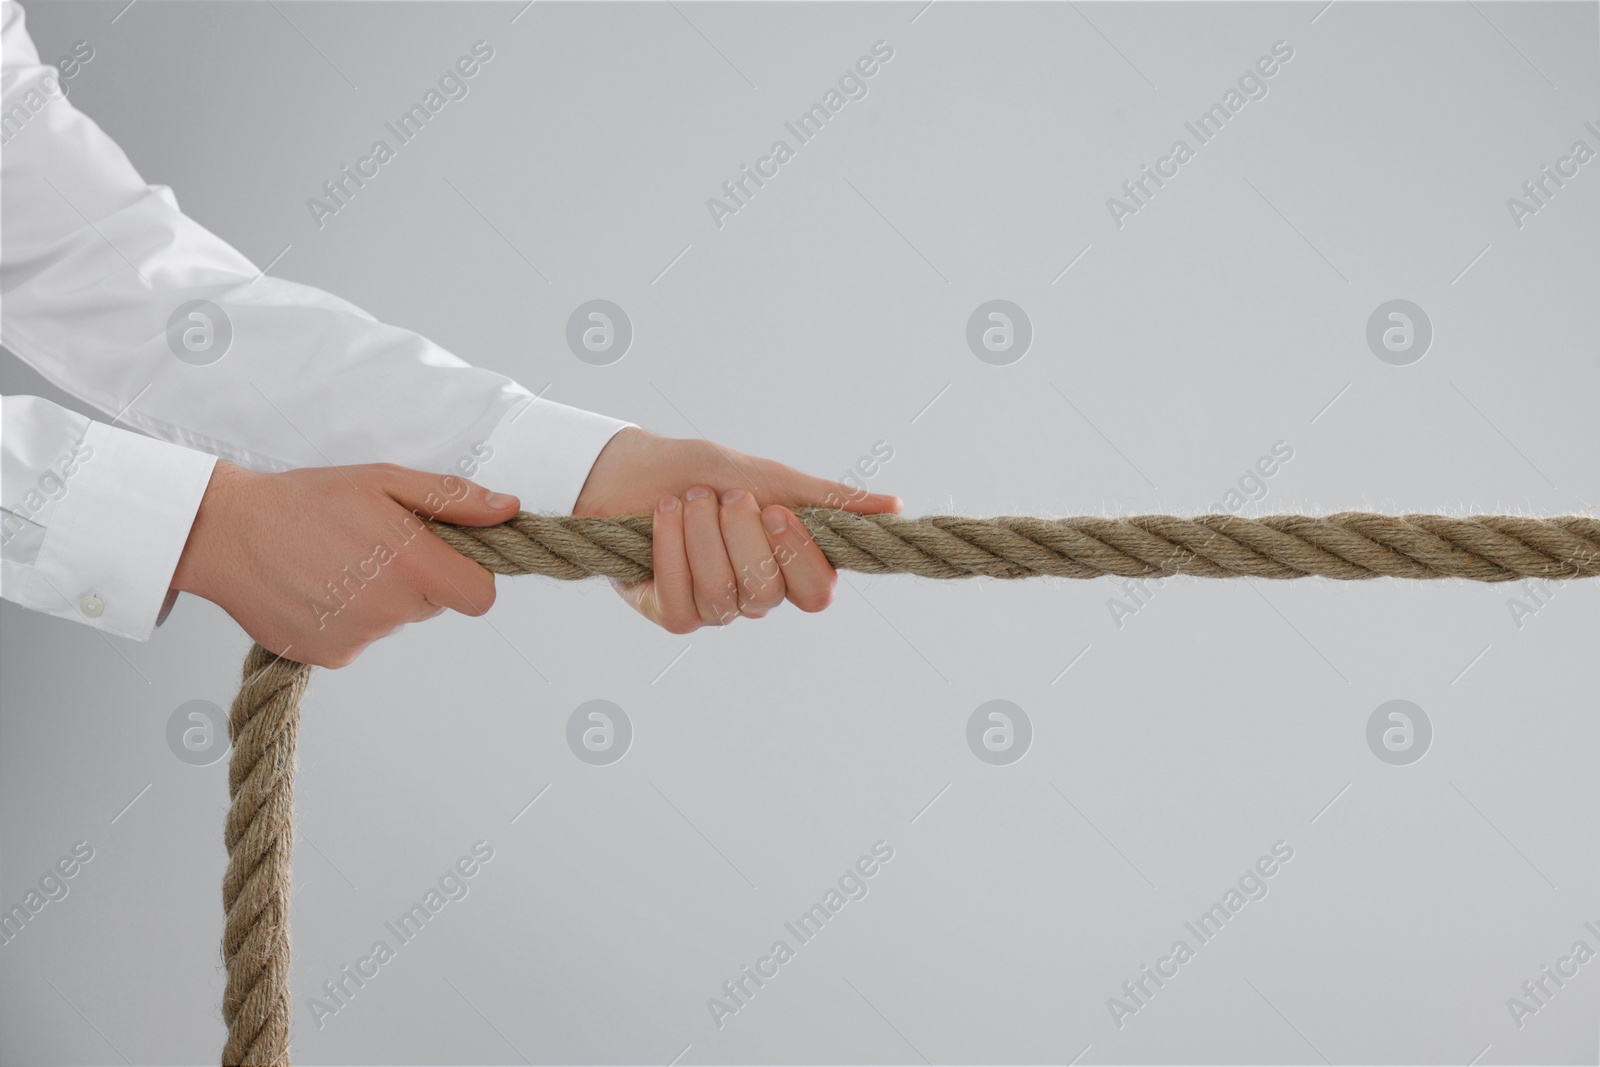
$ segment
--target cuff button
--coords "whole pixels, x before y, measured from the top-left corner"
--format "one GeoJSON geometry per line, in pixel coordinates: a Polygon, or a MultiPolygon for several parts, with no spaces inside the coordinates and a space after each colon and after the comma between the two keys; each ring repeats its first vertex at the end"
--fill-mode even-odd
{"type": "Polygon", "coordinates": [[[82,614],[91,618],[97,618],[104,614],[105,607],[104,602],[98,597],[91,595],[81,598],[79,605],[82,614]]]}

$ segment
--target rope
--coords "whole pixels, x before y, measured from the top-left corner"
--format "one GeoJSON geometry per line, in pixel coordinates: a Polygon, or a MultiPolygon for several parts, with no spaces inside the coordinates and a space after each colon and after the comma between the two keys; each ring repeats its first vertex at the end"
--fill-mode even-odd
{"type": "MultiPolygon", "coordinates": [[[[1147,577],[1165,576],[1369,579],[1384,577],[1500,582],[1525,578],[1560,580],[1600,576],[1600,520],[1579,516],[1556,517],[1401,515],[1347,512],[1321,517],[1280,515],[1248,520],[1228,515],[977,519],[954,516],[910,518],[810,508],[797,513],[834,567],[870,573],[908,573],[930,578],[1147,577]]],[[[229,1032],[222,1064],[288,1064],[290,1000],[288,919],[293,821],[294,751],[301,701],[312,669],[255,645],[246,658],[241,689],[231,709],[230,809],[224,834],[229,860],[223,888],[226,983],[222,1010],[229,1032]]],[[[647,516],[603,519],[523,513],[496,527],[467,527],[429,521],[429,528],[454,548],[496,574],[538,574],[566,581],[601,576],[633,583],[651,574],[651,521],[647,516]]]]}
{"type": "MultiPolygon", "coordinates": [[[[1046,576],[1086,579],[1109,575],[1133,578],[1179,575],[1287,579],[1314,576],[1350,580],[1390,577],[1420,579],[1457,578],[1494,582],[1525,578],[1562,579],[1600,576],[1600,520],[1575,515],[1546,519],[1507,516],[1452,517],[1424,514],[1393,516],[1349,511],[1322,517],[1279,515],[1250,520],[1229,515],[1062,518],[933,516],[861,515],[831,509],[807,508],[798,515],[835,568],[872,573],[907,573],[941,580],[979,576],[1006,579],[1046,576]]],[[[494,527],[464,527],[434,522],[433,531],[463,554],[499,575],[539,574],[570,581],[598,575],[633,583],[651,576],[651,520],[647,517],[608,519],[523,514],[494,527]]]]}
{"type": "Polygon", "coordinates": [[[230,806],[223,835],[229,858],[223,884],[224,929],[223,952],[227,973],[222,1012],[229,1031],[221,1062],[227,1065],[288,1065],[290,974],[289,917],[295,753],[301,701],[312,668],[273,654],[257,643],[246,656],[241,688],[230,710],[230,735],[233,747],[229,771],[230,806]]]}

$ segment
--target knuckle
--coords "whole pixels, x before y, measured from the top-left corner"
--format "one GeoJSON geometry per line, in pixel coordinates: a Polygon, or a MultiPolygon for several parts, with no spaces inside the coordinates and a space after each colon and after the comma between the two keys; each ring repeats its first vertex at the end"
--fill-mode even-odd
{"type": "Polygon", "coordinates": [[[759,509],[755,498],[750,492],[746,491],[736,500],[725,505],[725,509],[730,512],[734,512],[747,514],[757,512],[759,509]]]}
{"type": "Polygon", "coordinates": [[[747,573],[739,583],[739,597],[742,603],[759,603],[771,599],[772,582],[757,575],[747,573]]]}
{"type": "Polygon", "coordinates": [[[744,603],[747,613],[752,610],[765,613],[778,605],[784,599],[785,589],[780,585],[770,582],[751,592],[744,599],[744,603]]]}
{"type": "Polygon", "coordinates": [[[718,580],[709,580],[702,582],[697,590],[697,600],[702,618],[707,618],[725,615],[730,611],[737,611],[739,597],[737,584],[730,575],[718,580]]]}
{"type": "Polygon", "coordinates": [[[698,612],[701,625],[710,625],[715,626],[724,624],[726,619],[726,609],[716,605],[706,605],[699,608],[698,612]]]}
{"type": "Polygon", "coordinates": [[[708,602],[699,608],[699,616],[703,625],[724,626],[739,616],[739,606],[736,598],[708,602]]]}

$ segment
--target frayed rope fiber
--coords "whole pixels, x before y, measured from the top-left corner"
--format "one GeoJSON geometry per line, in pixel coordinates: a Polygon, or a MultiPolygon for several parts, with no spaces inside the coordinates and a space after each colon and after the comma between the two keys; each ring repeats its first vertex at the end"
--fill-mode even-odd
{"type": "MultiPolygon", "coordinates": [[[[1600,576],[1600,520],[1581,516],[1560,517],[1401,515],[1347,512],[1320,517],[1282,514],[1249,520],[1229,515],[1042,518],[860,515],[829,509],[800,509],[799,517],[835,568],[871,573],[906,573],[932,578],[1129,577],[1163,576],[1368,579],[1562,580],[1600,576]]],[[[302,697],[312,669],[255,645],[246,659],[242,687],[231,709],[230,809],[224,834],[229,857],[223,888],[226,983],[222,1011],[229,1030],[222,1064],[288,1064],[290,948],[288,922],[293,824],[294,751],[302,697]]],[[[430,521],[429,528],[457,550],[498,575],[539,574],[567,581],[602,576],[632,583],[651,576],[651,520],[647,517],[604,519],[523,514],[497,527],[466,527],[430,521]]]]}

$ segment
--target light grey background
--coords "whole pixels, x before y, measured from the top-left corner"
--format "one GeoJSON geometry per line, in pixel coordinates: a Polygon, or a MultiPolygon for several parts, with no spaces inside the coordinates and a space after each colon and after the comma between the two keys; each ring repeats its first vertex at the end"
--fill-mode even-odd
{"type": "MultiPolygon", "coordinates": [[[[894,454],[870,485],[904,496],[909,514],[1205,512],[1280,440],[1295,451],[1248,513],[1347,509],[1572,512],[1600,502],[1596,309],[1600,162],[1591,163],[1519,231],[1505,201],[1600,121],[1595,4],[895,5],[183,4],[33,4],[28,21],[46,59],[93,42],[71,95],[201,222],[279,274],[325,287],[557,399],[840,476],[882,440],[894,454]],[[496,56],[456,101],[319,232],[304,203],[480,38],[496,56]],[[880,39],[895,51],[869,89],[719,231],[704,203],[880,39]],[[1120,231],[1105,202],[1280,39],[1295,58],[1120,231]],[[591,367],[564,347],[568,313],[595,297],[625,307],[637,334],[623,361],[591,367]],[[1368,314],[1396,297],[1425,308],[1436,337],[1420,363],[1391,367],[1366,348],[1368,314]],[[991,367],[967,349],[967,316],[993,298],[1024,307],[1036,336],[1020,363],[991,367]]],[[[312,684],[302,733],[294,925],[297,1061],[305,1063],[1170,1063],[1595,1063],[1600,1055],[1600,960],[1589,964],[1518,1030],[1505,1002],[1599,923],[1600,584],[1552,589],[1519,629],[1506,586],[1170,581],[1117,627],[1111,582],[954,583],[846,575],[833,609],[673,638],[634,618],[604,585],[505,579],[492,615],[415,626],[312,684]],[[471,887],[319,1030],[306,1003],[480,838],[496,850],[471,887]],[[720,1031],[705,1004],[879,839],[895,858],[720,1031]],[[1280,839],[1295,858],[1120,1031],[1106,1005],[1280,839]],[[593,698],[623,706],[636,734],[621,762],[590,767],[565,746],[568,714],[593,698]],[[993,698],[1020,704],[1035,730],[1025,759],[993,767],[967,749],[967,717],[993,698]],[[1372,710],[1403,697],[1431,717],[1433,749],[1410,767],[1381,762],[1365,742],[1372,710]]],[[[219,948],[225,765],[189,767],[166,748],[167,718],[185,700],[230,701],[247,638],[211,604],[186,597],[148,645],[5,607],[0,726],[0,904],[9,908],[75,840],[90,840],[97,856],[0,957],[0,1057],[7,1063],[212,1062],[221,1042],[219,948]]],[[[8,358],[6,391],[52,392],[8,358]]]]}

